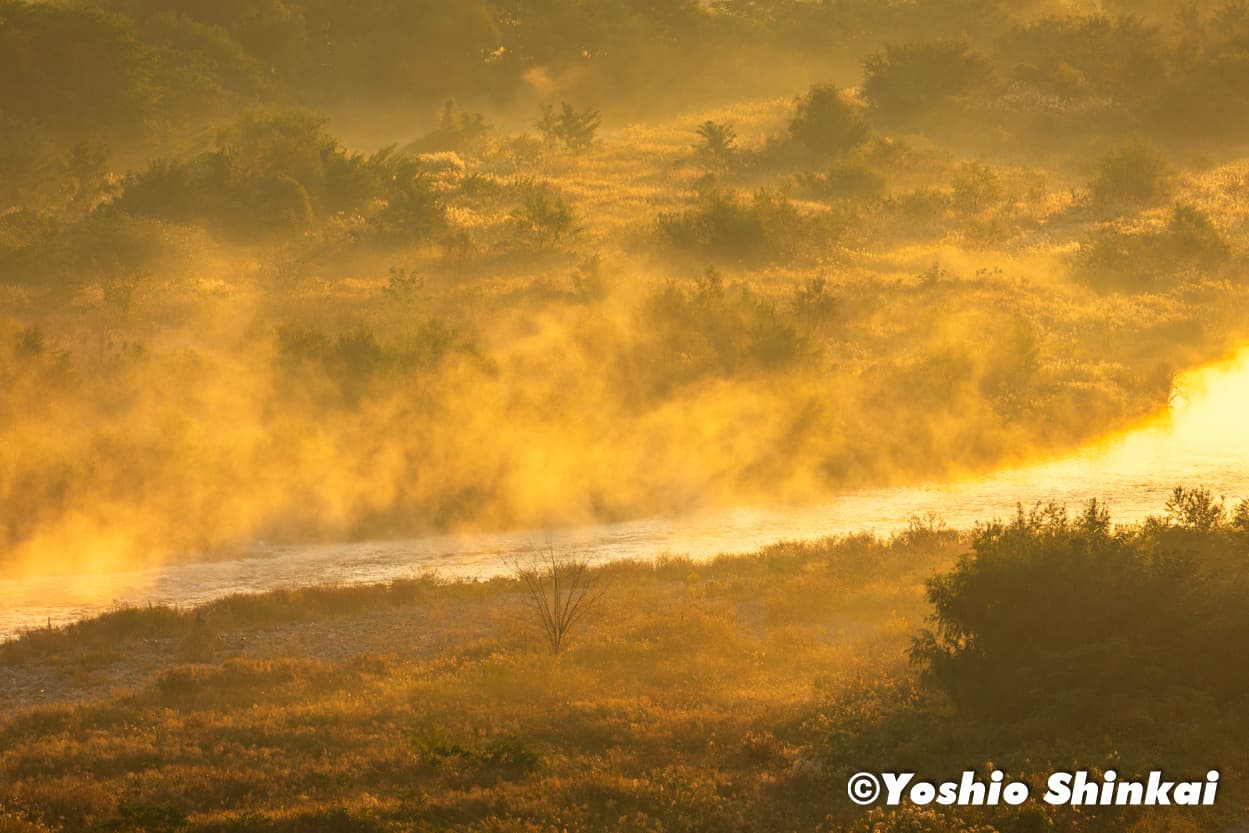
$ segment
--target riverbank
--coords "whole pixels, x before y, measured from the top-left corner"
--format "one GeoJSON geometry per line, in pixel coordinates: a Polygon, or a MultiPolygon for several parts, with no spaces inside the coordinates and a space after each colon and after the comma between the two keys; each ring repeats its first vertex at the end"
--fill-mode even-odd
{"type": "Polygon", "coordinates": [[[925,582],[956,567],[979,538],[918,523],[888,540],[862,536],[783,545],[702,562],[670,557],[603,564],[593,573],[604,596],[569,634],[564,652],[553,657],[516,577],[453,583],[431,574],[383,584],[235,596],[195,608],[124,608],[64,628],[33,631],[0,647],[0,831],[443,831],[923,830],[937,833],[1050,830],[1211,831],[1238,819],[1245,800],[1241,718],[1210,708],[1179,724],[1136,709],[1089,733],[1084,725],[1053,723],[1053,713],[1009,720],[955,707],[910,664],[909,653],[932,614],[925,582]],[[1031,780],[1076,760],[1086,767],[1219,766],[1224,772],[1218,808],[1153,815],[1026,808],[971,816],[921,808],[864,811],[845,799],[846,776],[857,769],[918,764],[929,777],[988,766],[1031,780]]]}
{"type": "Polygon", "coordinates": [[[908,636],[924,620],[923,578],[952,561],[965,542],[952,532],[920,531],[887,542],[865,537],[772,547],[759,553],[699,563],[677,558],[609,564],[598,570],[607,592],[558,657],[550,656],[526,611],[522,587],[512,578],[452,583],[431,576],[369,587],[306,590],[235,597],[194,609],[122,609],[66,628],[36,631],[1,645],[0,807],[23,808],[33,830],[319,830],[462,829],[534,829],[538,816],[586,830],[592,819],[630,818],[643,829],[686,829],[696,816],[722,830],[741,825],[750,806],[727,794],[744,789],[758,801],[804,765],[803,717],[820,694],[859,678],[904,671],[908,636]],[[150,821],[168,811],[187,823],[159,828],[150,821]]]}

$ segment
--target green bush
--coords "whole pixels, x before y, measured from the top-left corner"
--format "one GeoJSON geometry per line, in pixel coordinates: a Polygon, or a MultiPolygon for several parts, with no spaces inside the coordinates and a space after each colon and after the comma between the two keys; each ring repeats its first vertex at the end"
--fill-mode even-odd
{"type": "Polygon", "coordinates": [[[704,194],[696,206],[684,211],[663,213],[656,220],[656,230],[660,238],[677,249],[706,258],[747,262],[760,262],[800,256],[807,247],[825,242],[836,233],[836,229],[817,218],[804,217],[786,198],[766,189],[759,189],[748,202],[730,191],[714,190],[704,194]]]}
{"type": "Polygon", "coordinates": [[[1148,705],[1153,694],[1177,687],[1210,699],[1243,701],[1249,674],[1237,657],[1244,651],[1249,615],[1241,600],[1249,587],[1249,566],[1241,556],[1246,541],[1204,489],[1174,491],[1166,516],[1126,530],[1113,530],[1105,507],[1093,500],[1076,519],[1055,505],[1022,510],[1008,523],[989,523],[978,530],[971,552],[951,571],[929,581],[927,594],[934,608],[933,626],[914,641],[911,655],[962,706],[1005,715],[1048,707],[1073,719],[1101,721],[1148,705]]]}
{"type": "Polygon", "coordinates": [[[798,176],[798,182],[803,188],[814,196],[826,199],[858,201],[877,200],[884,196],[886,185],[885,176],[876,169],[859,160],[848,159],[833,162],[830,166],[820,173],[803,173],[798,176]]]}
{"type": "Polygon", "coordinates": [[[558,112],[551,106],[545,107],[542,115],[538,122],[538,126],[550,146],[562,145],[565,150],[576,153],[587,151],[593,146],[601,120],[599,112],[591,107],[579,111],[567,102],[563,102],[558,112]]]}
{"type": "Polygon", "coordinates": [[[324,131],[324,118],[304,111],[250,112],[220,135],[217,149],[182,160],[155,160],[144,170],[127,176],[115,208],[132,215],[159,218],[184,223],[199,223],[239,237],[271,236],[304,229],[315,221],[342,212],[367,212],[373,234],[397,240],[426,239],[445,225],[445,209],[417,160],[387,148],[367,156],[349,153],[324,131]]]}
{"type": "Polygon", "coordinates": [[[662,390],[709,376],[729,376],[785,368],[809,356],[809,345],[794,319],[741,284],[726,285],[718,272],[711,268],[689,288],[670,282],[650,295],[639,314],[638,331],[645,334],[635,349],[632,366],[646,373],[646,387],[662,390]]]}
{"type": "Polygon", "coordinates": [[[992,68],[987,60],[973,51],[968,43],[957,39],[888,46],[870,56],[864,63],[863,92],[874,118],[887,125],[905,126],[915,124],[931,114],[948,111],[950,107],[960,105],[989,88],[992,82],[992,68]]]}
{"type": "Polygon", "coordinates": [[[1171,286],[1194,274],[1220,274],[1231,261],[1232,250],[1224,235],[1212,222],[1208,215],[1193,205],[1181,203],[1175,206],[1165,227],[1155,231],[1128,231],[1113,223],[1094,230],[1081,245],[1076,257],[1075,273],[1083,280],[1101,288],[1146,290],[1171,286]]]}
{"type": "Polygon", "coordinates": [[[955,208],[966,213],[975,213],[985,209],[1002,198],[1002,188],[999,179],[994,170],[986,165],[973,162],[960,164],[953,179],[952,203],[955,208]]]}
{"type": "Polygon", "coordinates": [[[1134,142],[1120,147],[1098,161],[1096,175],[1089,186],[1098,207],[1110,209],[1134,208],[1156,204],[1166,198],[1172,192],[1173,184],[1170,166],[1156,150],[1142,142],[1134,142]]]}
{"type": "Polygon", "coordinates": [[[786,138],[790,144],[817,158],[840,156],[864,144],[870,136],[870,130],[858,107],[848,101],[837,87],[830,85],[814,85],[797,103],[795,114],[788,127],[786,138]]]}
{"type": "Polygon", "coordinates": [[[531,188],[525,195],[521,205],[514,209],[509,216],[514,232],[521,243],[528,247],[541,250],[555,246],[576,234],[577,230],[577,216],[571,204],[562,196],[541,188],[531,188]]]}

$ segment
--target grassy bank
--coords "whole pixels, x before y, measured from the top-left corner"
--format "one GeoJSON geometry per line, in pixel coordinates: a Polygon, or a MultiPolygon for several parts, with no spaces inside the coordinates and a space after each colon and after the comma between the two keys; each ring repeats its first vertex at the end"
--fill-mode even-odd
{"type": "Polygon", "coordinates": [[[963,544],[953,533],[919,533],[888,543],[865,538],[778,546],[757,554],[697,563],[674,557],[601,568],[609,590],[558,658],[550,655],[526,614],[522,589],[514,580],[445,584],[426,578],[373,587],[299,591],[230,598],[195,610],[127,609],[60,630],[33,632],[0,648],[5,670],[79,686],[80,701],[26,709],[10,701],[2,730],[3,805],[50,829],[184,829],[207,830],[560,829],[741,829],[766,809],[773,826],[817,822],[837,801],[839,791],[809,805],[792,803],[791,781],[814,767],[806,727],[813,703],[861,680],[904,671],[907,639],[924,615],[922,579],[951,561],[963,544]],[[101,696],[82,684],[83,668],[95,668],[95,688],[132,680],[132,688],[101,696]]]}
{"type": "MultiPolygon", "coordinates": [[[[859,830],[968,831],[1217,829],[1244,805],[1242,725],[1225,701],[1159,688],[1107,711],[1068,708],[1089,692],[1067,684],[1067,705],[1033,701],[1008,715],[988,709],[907,661],[931,613],[929,577],[960,575],[974,589],[967,564],[986,564],[1003,533],[1011,541],[1083,540],[1082,519],[1056,525],[1035,513],[1005,530],[961,534],[920,524],[889,541],[863,537],[788,544],[702,563],[672,557],[604,566],[595,572],[606,592],[557,657],[547,650],[516,579],[446,584],[431,575],[374,587],[313,589],[228,598],[194,610],[124,609],[59,630],[35,631],[0,647],[0,667],[10,683],[0,730],[0,830],[220,831],[859,830]],[[1213,812],[1023,809],[998,811],[862,810],[845,799],[845,778],[854,770],[913,770],[935,777],[996,768],[1030,779],[1077,764],[1094,769],[1224,769],[1223,795],[1213,812]],[[34,679],[49,693],[43,706],[12,695],[34,679]]],[[[1047,590],[1027,575],[1010,573],[996,585],[1014,609],[1047,590]]],[[[1226,552],[1239,529],[1225,513],[1204,539],[1226,552]]],[[[1004,672],[980,681],[982,692],[1021,693],[1004,672]]],[[[1187,520],[1157,520],[1175,542],[1187,520]]],[[[1117,533],[1139,543],[1148,528],[1117,533]]]]}

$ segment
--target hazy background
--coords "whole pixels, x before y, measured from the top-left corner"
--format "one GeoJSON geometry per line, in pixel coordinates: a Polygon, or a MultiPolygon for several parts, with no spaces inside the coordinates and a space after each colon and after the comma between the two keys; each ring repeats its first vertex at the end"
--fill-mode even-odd
{"type": "Polygon", "coordinates": [[[755,2],[167,3],[0,3],[0,557],[8,570],[59,570],[228,553],[258,541],[331,540],[455,529],[531,527],[684,512],[698,507],[814,501],[861,487],[950,479],[1051,455],[1165,409],[1178,371],[1228,354],[1243,336],[1249,173],[1241,145],[1249,125],[1249,12],[1239,3],[755,2]]]}

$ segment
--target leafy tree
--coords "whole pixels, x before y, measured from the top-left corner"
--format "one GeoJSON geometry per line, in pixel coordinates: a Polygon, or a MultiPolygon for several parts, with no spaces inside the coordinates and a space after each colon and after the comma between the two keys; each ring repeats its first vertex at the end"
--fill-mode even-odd
{"type": "Polygon", "coordinates": [[[1230,37],[1203,43],[1192,58],[1151,89],[1151,97],[1141,108],[1151,130],[1169,136],[1208,142],[1212,140],[1237,141],[1249,130],[1249,34],[1242,25],[1230,24],[1219,32],[1231,33],[1230,37]]]}
{"type": "Polygon", "coordinates": [[[222,132],[218,139],[218,146],[226,161],[227,177],[233,185],[265,176],[279,174],[288,176],[307,186],[313,186],[324,180],[326,159],[339,151],[336,141],[324,131],[325,117],[306,110],[280,110],[276,111],[251,111],[222,132]]]}
{"type": "Polygon", "coordinates": [[[134,138],[143,135],[148,119],[158,107],[156,79],[152,74],[147,51],[122,18],[86,6],[0,1],[0,96],[7,119],[32,119],[56,135],[71,135],[78,141],[96,138],[134,138]]]}
{"type": "Polygon", "coordinates": [[[1173,490],[1166,503],[1166,521],[1179,528],[1203,533],[1208,533],[1224,525],[1228,518],[1226,509],[1222,500],[1216,500],[1210,490],[1203,488],[1187,488],[1178,485],[1173,490]]]}
{"type": "Polygon", "coordinates": [[[306,227],[315,219],[312,202],[307,189],[299,180],[285,173],[279,173],[252,179],[238,193],[249,210],[245,213],[246,222],[267,230],[298,230],[306,227]]]}

